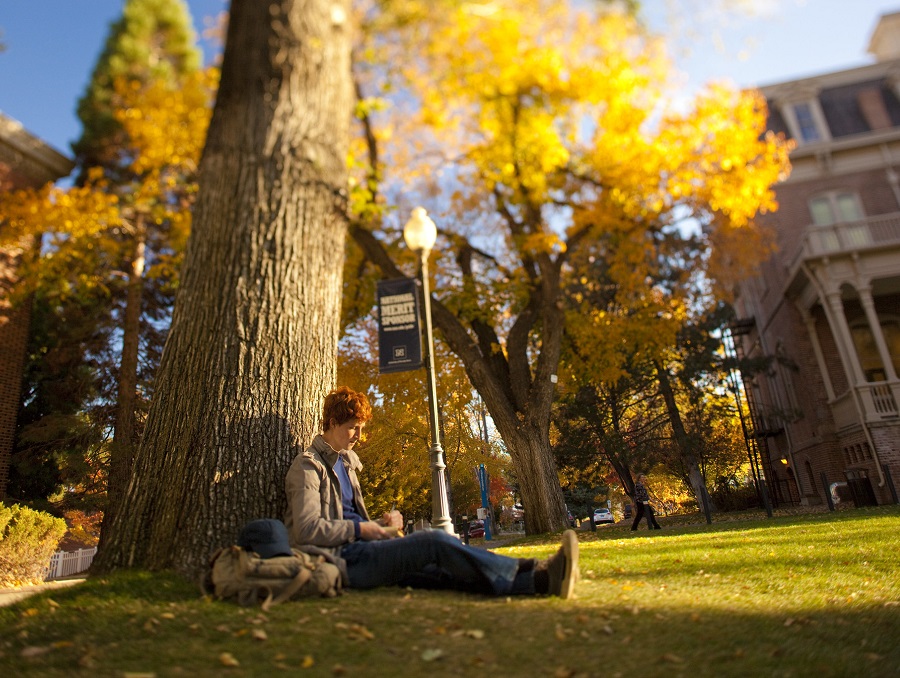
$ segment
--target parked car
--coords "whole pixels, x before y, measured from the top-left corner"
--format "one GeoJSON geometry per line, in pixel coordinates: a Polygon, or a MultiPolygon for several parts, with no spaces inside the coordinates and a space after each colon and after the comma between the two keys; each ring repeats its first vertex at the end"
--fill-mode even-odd
{"type": "Polygon", "coordinates": [[[595,508],[594,513],[593,520],[595,524],[603,524],[614,523],[615,521],[613,516],[608,508],[595,508]]]}
{"type": "Polygon", "coordinates": [[[483,538],[485,535],[484,523],[481,519],[470,523],[469,530],[469,538],[483,538]]]}

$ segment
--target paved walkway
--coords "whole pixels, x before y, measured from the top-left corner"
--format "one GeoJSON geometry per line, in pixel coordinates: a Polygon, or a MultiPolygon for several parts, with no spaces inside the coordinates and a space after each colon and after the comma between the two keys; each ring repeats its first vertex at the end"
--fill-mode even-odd
{"type": "Polygon", "coordinates": [[[27,586],[11,589],[0,589],[0,607],[11,605],[27,598],[36,593],[43,592],[59,588],[63,588],[83,582],[85,580],[83,576],[75,576],[75,577],[45,582],[39,585],[27,586]]]}

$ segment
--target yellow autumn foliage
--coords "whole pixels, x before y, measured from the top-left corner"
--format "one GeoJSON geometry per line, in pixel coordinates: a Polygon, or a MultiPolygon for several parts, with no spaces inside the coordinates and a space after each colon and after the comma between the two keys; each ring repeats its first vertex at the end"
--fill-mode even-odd
{"type": "MultiPolygon", "coordinates": [[[[426,59],[408,64],[405,71],[421,97],[420,120],[431,127],[438,142],[453,146],[466,169],[457,175],[464,188],[455,190],[457,205],[473,205],[473,194],[496,194],[533,215],[523,235],[513,242],[520,253],[539,251],[566,252],[565,238],[588,229],[594,237],[613,236],[617,245],[613,274],[624,286],[643,286],[653,247],[644,234],[690,216],[712,232],[730,229],[755,230],[750,239],[710,236],[712,245],[739,249],[724,256],[743,261],[743,270],[759,261],[767,246],[748,248],[745,243],[764,244],[765,238],[754,225],[756,215],[777,209],[772,186],[789,173],[789,143],[776,135],[764,135],[767,110],[763,98],[756,92],[739,92],[722,85],[710,85],[685,109],[673,109],[667,98],[673,72],[660,39],[648,33],[627,13],[549,0],[496,1],[489,3],[463,3],[451,14],[435,18],[422,48],[426,59]],[[558,212],[560,204],[575,207],[567,213],[558,212]],[[558,237],[562,247],[548,247],[558,237]]],[[[725,290],[734,276],[722,267],[711,266],[707,274],[725,290]]],[[[405,168],[412,179],[428,174],[427,169],[405,168]]]]}
{"type": "MultiPolygon", "coordinates": [[[[155,239],[164,241],[168,252],[183,252],[190,229],[190,207],[197,189],[195,176],[211,113],[210,103],[218,78],[217,70],[211,70],[186,76],[178,86],[158,80],[145,83],[123,79],[115,83],[114,116],[122,127],[124,143],[117,151],[125,163],[126,171],[107,172],[101,167],[89,168],[83,184],[69,187],[47,185],[39,189],[20,190],[0,196],[0,214],[3,220],[2,243],[18,242],[26,236],[41,236],[43,243],[43,256],[37,267],[43,277],[65,275],[65,262],[75,259],[89,266],[95,251],[122,252],[117,256],[127,256],[130,239],[135,236],[139,214],[141,228],[156,233],[155,239]]],[[[170,254],[162,252],[157,259],[158,270],[148,270],[147,275],[175,279],[179,262],[170,254]]],[[[80,272],[71,283],[71,287],[102,285],[101,276],[80,272]]]]}

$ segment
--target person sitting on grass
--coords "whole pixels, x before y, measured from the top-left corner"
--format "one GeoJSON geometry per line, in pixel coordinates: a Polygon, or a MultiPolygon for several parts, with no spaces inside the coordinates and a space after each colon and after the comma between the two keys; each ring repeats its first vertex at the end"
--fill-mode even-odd
{"type": "Polygon", "coordinates": [[[301,549],[311,546],[330,555],[342,571],[345,586],[361,589],[395,585],[437,589],[451,589],[489,595],[548,594],[571,599],[579,577],[577,536],[571,529],[563,533],[561,546],[555,555],[545,560],[514,558],[463,545],[457,538],[441,530],[425,530],[394,539],[403,524],[403,517],[397,510],[386,513],[378,520],[372,520],[367,512],[357,474],[362,465],[353,448],[373,414],[366,395],[342,386],[326,396],[323,411],[323,433],[316,437],[308,449],[296,456],[285,479],[288,506],[284,520],[293,547],[301,549]]]}

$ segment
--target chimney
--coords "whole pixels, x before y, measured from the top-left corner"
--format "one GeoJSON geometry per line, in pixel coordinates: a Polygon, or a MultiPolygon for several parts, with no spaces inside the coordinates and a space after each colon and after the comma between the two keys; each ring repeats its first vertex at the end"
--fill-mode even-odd
{"type": "Polygon", "coordinates": [[[880,62],[892,60],[900,58],[900,12],[881,15],[870,39],[867,51],[874,56],[880,62]]]}

